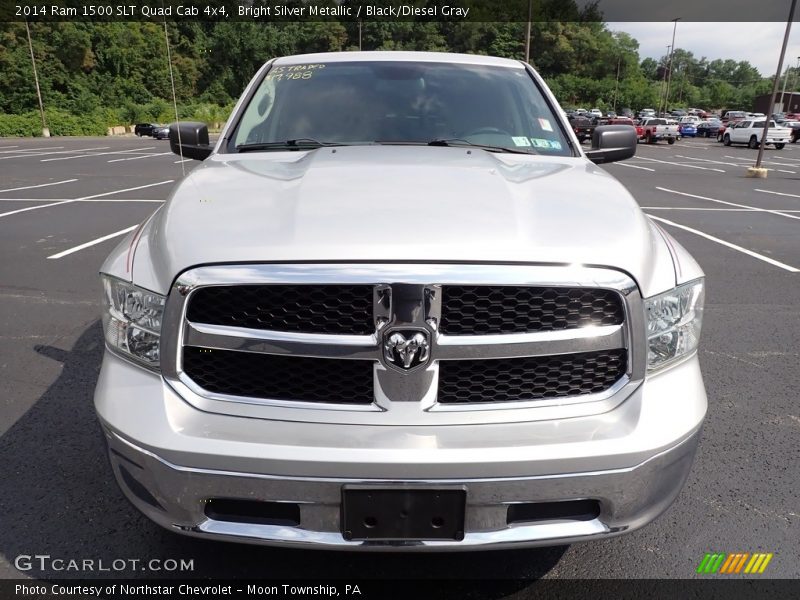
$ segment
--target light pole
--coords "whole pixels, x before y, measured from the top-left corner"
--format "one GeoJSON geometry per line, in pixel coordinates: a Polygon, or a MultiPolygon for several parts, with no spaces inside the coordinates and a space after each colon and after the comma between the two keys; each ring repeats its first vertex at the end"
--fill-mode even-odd
{"type": "MultiPolygon", "coordinates": [[[[774,110],[774,106],[784,59],[795,11],[797,0],[792,0],[790,11],[786,26],[784,38],[779,58],[778,66],[775,74],[769,107],[774,110]]],[[[748,168],[747,176],[753,177],[766,178],[767,174],[767,170],[762,168],[761,166],[765,144],[771,119],[771,109],[765,119],[762,135],[756,162],[753,167],[748,168]]]]}
{"type": "Polygon", "coordinates": [[[621,56],[618,58],[616,76],[615,89],[614,93],[613,110],[616,114],[617,98],[619,82],[620,70],[621,56]]]}
{"type": "MultiPolygon", "coordinates": [[[[662,84],[661,84],[659,101],[658,112],[657,116],[662,116],[662,106],[664,102],[664,92],[666,81],[667,73],[666,68],[663,72],[662,84]]],[[[671,45],[666,45],[668,57],[670,54],[671,45]]],[[[663,111],[664,113],[666,109],[664,107],[663,111]]]]}
{"type": "Polygon", "coordinates": [[[26,18],[25,23],[27,35],[32,62],[35,84],[39,105],[42,122],[42,133],[43,137],[50,137],[50,132],[46,125],[45,116],[36,67],[35,58],[33,50],[29,26],[26,18]]]}
{"type": "Polygon", "coordinates": [[[529,0],[528,5],[528,18],[526,27],[525,50],[525,62],[529,64],[530,56],[531,27],[532,13],[532,4],[533,0],[529,0]]]}
{"type": "Polygon", "coordinates": [[[666,88],[665,105],[664,110],[667,111],[669,102],[669,97],[671,78],[674,50],[675,52],[675,38],[677,25],[677,21],[681,19],[679,17],[672,20],[674,24],[672,42],[672,49],[670,54],[669,61],[667,81],[666,88]]]}

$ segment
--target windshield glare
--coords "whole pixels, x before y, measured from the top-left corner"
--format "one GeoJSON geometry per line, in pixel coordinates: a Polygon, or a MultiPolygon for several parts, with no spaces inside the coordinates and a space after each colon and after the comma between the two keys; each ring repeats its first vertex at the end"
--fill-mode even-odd
{"type": "Polygon", "coordinates": [[[358,144],[385,143],[425,143],[435,140],[447,140],[569,157],[572,153],[555,117],[538,88],[524,69],[463,64],[380,61],[302,64],[272,67],[252,97],[233,136],[232,146],[300,140],[314,140],[324,143],[358,144]]]}

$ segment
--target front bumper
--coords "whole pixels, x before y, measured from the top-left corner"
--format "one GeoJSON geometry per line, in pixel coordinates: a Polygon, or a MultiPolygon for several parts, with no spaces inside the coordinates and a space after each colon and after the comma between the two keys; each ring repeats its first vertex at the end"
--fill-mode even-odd
{"type": "Polygon", "coordinates": [[[188,405],[158,376],[131,365],[107,352],[95,396],[96,408],[108,442],[111,465],[124,494],[143,513],[167,529],[194,536],[262,544],[334,549],[406,550],[467,550],[563,544],[620,534],[641,527],[657,517],[673,502],[689,473],[706,408],[706,398],[696,356],[646,381],[626,401],[607,413],[587,417],[535,422],[434,427],[389,427],[280,422],[204,413],[188,405]],[[460,541],[366,542],[345,540],[340,530],[342,486],[346,484],[420,487],[465,486],[467,493],[464,539],[460,541]],[[298,504],[300,525],[213,519],[205,513],[208,500],[221,498],[298,504]],[[509,506],[519,503],[557,502],[586,499],[597,501],[599,515],[508,523],[509,506]]]}

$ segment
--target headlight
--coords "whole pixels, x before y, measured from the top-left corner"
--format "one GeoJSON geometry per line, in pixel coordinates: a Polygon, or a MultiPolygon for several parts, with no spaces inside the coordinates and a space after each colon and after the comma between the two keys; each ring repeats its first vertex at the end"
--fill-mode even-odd
{"type": "Polygon", "coordinates": [[[659,369],[697,350],[701,332],[704,297],[704,279],[698,279],[657,296],[645,300],[648,346],[647,367],[649,372],[659,369]]]}
{"type": "Polygon", "coordinates": [[[103,301],[104,305],[103,324],[106,342],[114,349],[149,368],[158,369],[160,356],[160,337],[165,301],[165,297],[112,277],[101,275],[103,286],[103,301]]]}

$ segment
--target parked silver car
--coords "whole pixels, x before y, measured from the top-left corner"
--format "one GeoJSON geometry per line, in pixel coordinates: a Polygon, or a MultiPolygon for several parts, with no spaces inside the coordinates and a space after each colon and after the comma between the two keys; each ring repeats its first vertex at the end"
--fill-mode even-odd
{"type": "Polygon", "coordinates": [[[204,124],[182,123],[170,129],[172,150],[205,161],[178,185],[168,202],[114,250],[101,269],[106,350],[94,399],[114,474],[126,497],[147,516],[172,531],[206,538],[311,548],[390,550],[487,549],[569,543],[623,534],[649,523],[672,503],[688,475],[706,410],[706,397],[697,357],[703,309],[704,275],[687,251],[643,214],[626,188],[594,163],[625,159],[636,153],[635,130],[627,125],[597,127],[591,149],[583,150],[540,75],[523,62],[482,56],[399,52],[300,55],[271,60],[253,77],[213,149],[204,124]]]}

